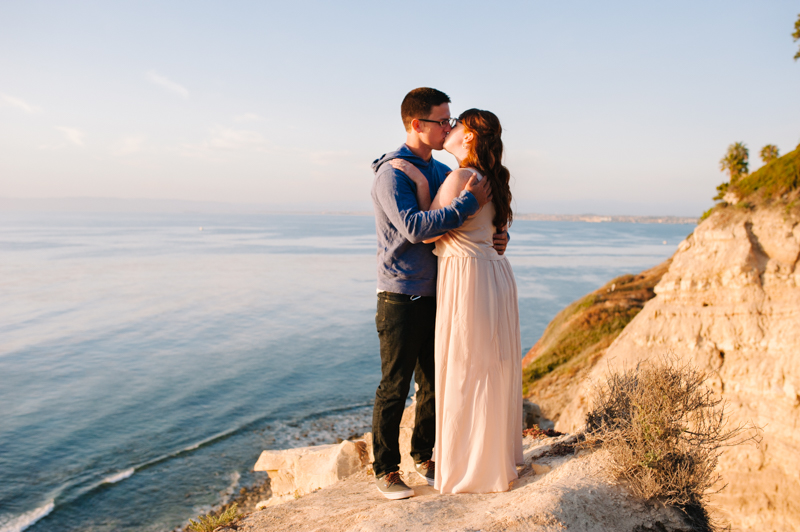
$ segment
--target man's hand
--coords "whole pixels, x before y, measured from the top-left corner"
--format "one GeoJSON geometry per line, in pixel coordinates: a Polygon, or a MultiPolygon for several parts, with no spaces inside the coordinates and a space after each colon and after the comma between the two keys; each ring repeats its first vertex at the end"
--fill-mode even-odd
{"type": "Polygon", "coordinates": [[[506,249],[508,242],[508,235],[505,225],[499,233],[495,233],[493,236],[493,246],[496,251],[499,255],[503,255],[506,249]]]}
{"type": "Polygon", "coordinates": [[[479,203],[479,207],[482,207],[492,201],[492,193],[490,184],[486,178],[479,182],[475,173],[474,172],[466,184],[465,189],[473,195],[479,203]]]}

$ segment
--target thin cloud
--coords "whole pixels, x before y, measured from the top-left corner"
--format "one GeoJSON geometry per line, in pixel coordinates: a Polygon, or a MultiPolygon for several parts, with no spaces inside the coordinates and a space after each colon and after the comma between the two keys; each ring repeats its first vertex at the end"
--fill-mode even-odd
{"type": "Polygon", "coordinates": [[[146,75],[149,81],[185,98],[189,97],[189,93],[187,89],[181,85],[158,74],[154,71],[149,71],[146,75]]]}
{"type": "Polygon", "coordinates": [[[83,146],[84,144],[83,140],[84,134],[78,129],[61,126],[56,126],[56,128],[64,134],[67,140],[78,146],[83,146]]]}
{"type": "Polygon", "coordinates": [[[222,127],[215,127],[210,130],[210,137],[201,143],[181,145],[183,156],[196,157],[214,160],[222,160],[218,157],[224,153],[247,152],[270,152],[272,147],[268,140],[256,131],[240,130],[222,127]]]}
{"type": "Polygon", "coordinates": [[[349,151],[324,150],[322,151],[312,151],[308,153],[308,158],[313,164],[321,166],[330,166],[344,163],[353,158],[354,154],[349,151]]]}
{"type": "Polygon", "coordinates": [[[254,113],[245,113],[235,116],[234,119],[237,122],[254,122],[262,120],[260,116],[254,113]]]}
{"type": "Polygon", "coordinates": [[[113,150],[114,155],[121,156],[129,155],[140,152],[144,143],[145,139],[144,137],[126,137],[116,144],[113,150]]]}
{"type": "Polygon", "coordinates": [[[5,94],[0,94],[0,98],[7,104],[22,110],[28,113],[33,114],[42,112],[41,108],[37,106],[31,105],[24,101],[18,98],[13,97],[5,94]]]}

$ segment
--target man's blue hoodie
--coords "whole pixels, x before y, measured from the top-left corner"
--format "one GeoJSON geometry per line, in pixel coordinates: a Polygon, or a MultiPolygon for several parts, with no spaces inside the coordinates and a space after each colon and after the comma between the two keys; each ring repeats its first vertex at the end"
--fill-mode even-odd
{"type": "Polygon", "coordinates": [[[386,162],[399,157],[415,165],[428,179],[431,197],[435,197],[436,193],[450,171],[448,167],[432,158],[426,161],[417,156],[404,144],[398,150],[385,154],[371,164],[376,177],[372,189],[372,197],[375,211],[377,236],[377,270],[378,290],[412,295],[436,296],[437,258],[433,253],[434,245],[421,242],[463,225],[467,218],[478,210],[479,206],[474,196],[465,190],[447,207],[432,211],[420,211],[416,196],[416,186],[410,178],[386,162]]]}

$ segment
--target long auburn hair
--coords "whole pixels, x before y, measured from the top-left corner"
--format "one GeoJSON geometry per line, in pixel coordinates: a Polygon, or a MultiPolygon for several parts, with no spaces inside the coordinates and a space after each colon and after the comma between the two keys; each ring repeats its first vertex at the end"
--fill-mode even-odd
{"type": "Polygon", "coordinates": [[[488,111],[473,108],[465,111],[458,117],[467,132],[472,132],[474,137],[469,150],[467,157],[461,161],[461,167],[472,167],[480,171],[490,181],[493,197],[492,202],[495,209],[493,223],[498,231],[512,222],[513,216],[511,205],[512,196],[509,183],[510,179],[510,171],[502,164],[503,144],[501,139],[502,127],[496,115],[488,111]]]}

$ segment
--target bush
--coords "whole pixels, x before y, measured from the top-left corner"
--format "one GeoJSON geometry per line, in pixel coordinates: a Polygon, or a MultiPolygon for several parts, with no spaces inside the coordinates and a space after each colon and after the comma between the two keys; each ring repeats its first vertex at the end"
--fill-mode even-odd
{"type": "Polygon", "coordinates": [[[212,532],[218,527],[230,524],[240,518],[237,505],[235,503],[223,512],[217,515],[210,514],[205,516],[200,516],[198,522],[190,519],[190,523],[186,528],[187,531],[196,532],[212,532]]]}
{"type": "Polygon", "coordinates": [[[616,477],[626,483],[633,494],[644,499],[660,499],[663,503],[684,508],[689,515],[700,510],[707,529],[711,528],[703,508],[708,492],[721,480],[716,468],[721,451],[725,447],[757,439],[757,432],[746,426],[727,427],[723,401],[704,385],[708,374],[687,364],[681,364],[669,358],[653,362],[642,362],[634,369],[610,375],[606,383],[595,390],[593,408],[587,415],[584,446],[600,447],[609,451],[612,460],[611,468],[616,477]]]}

